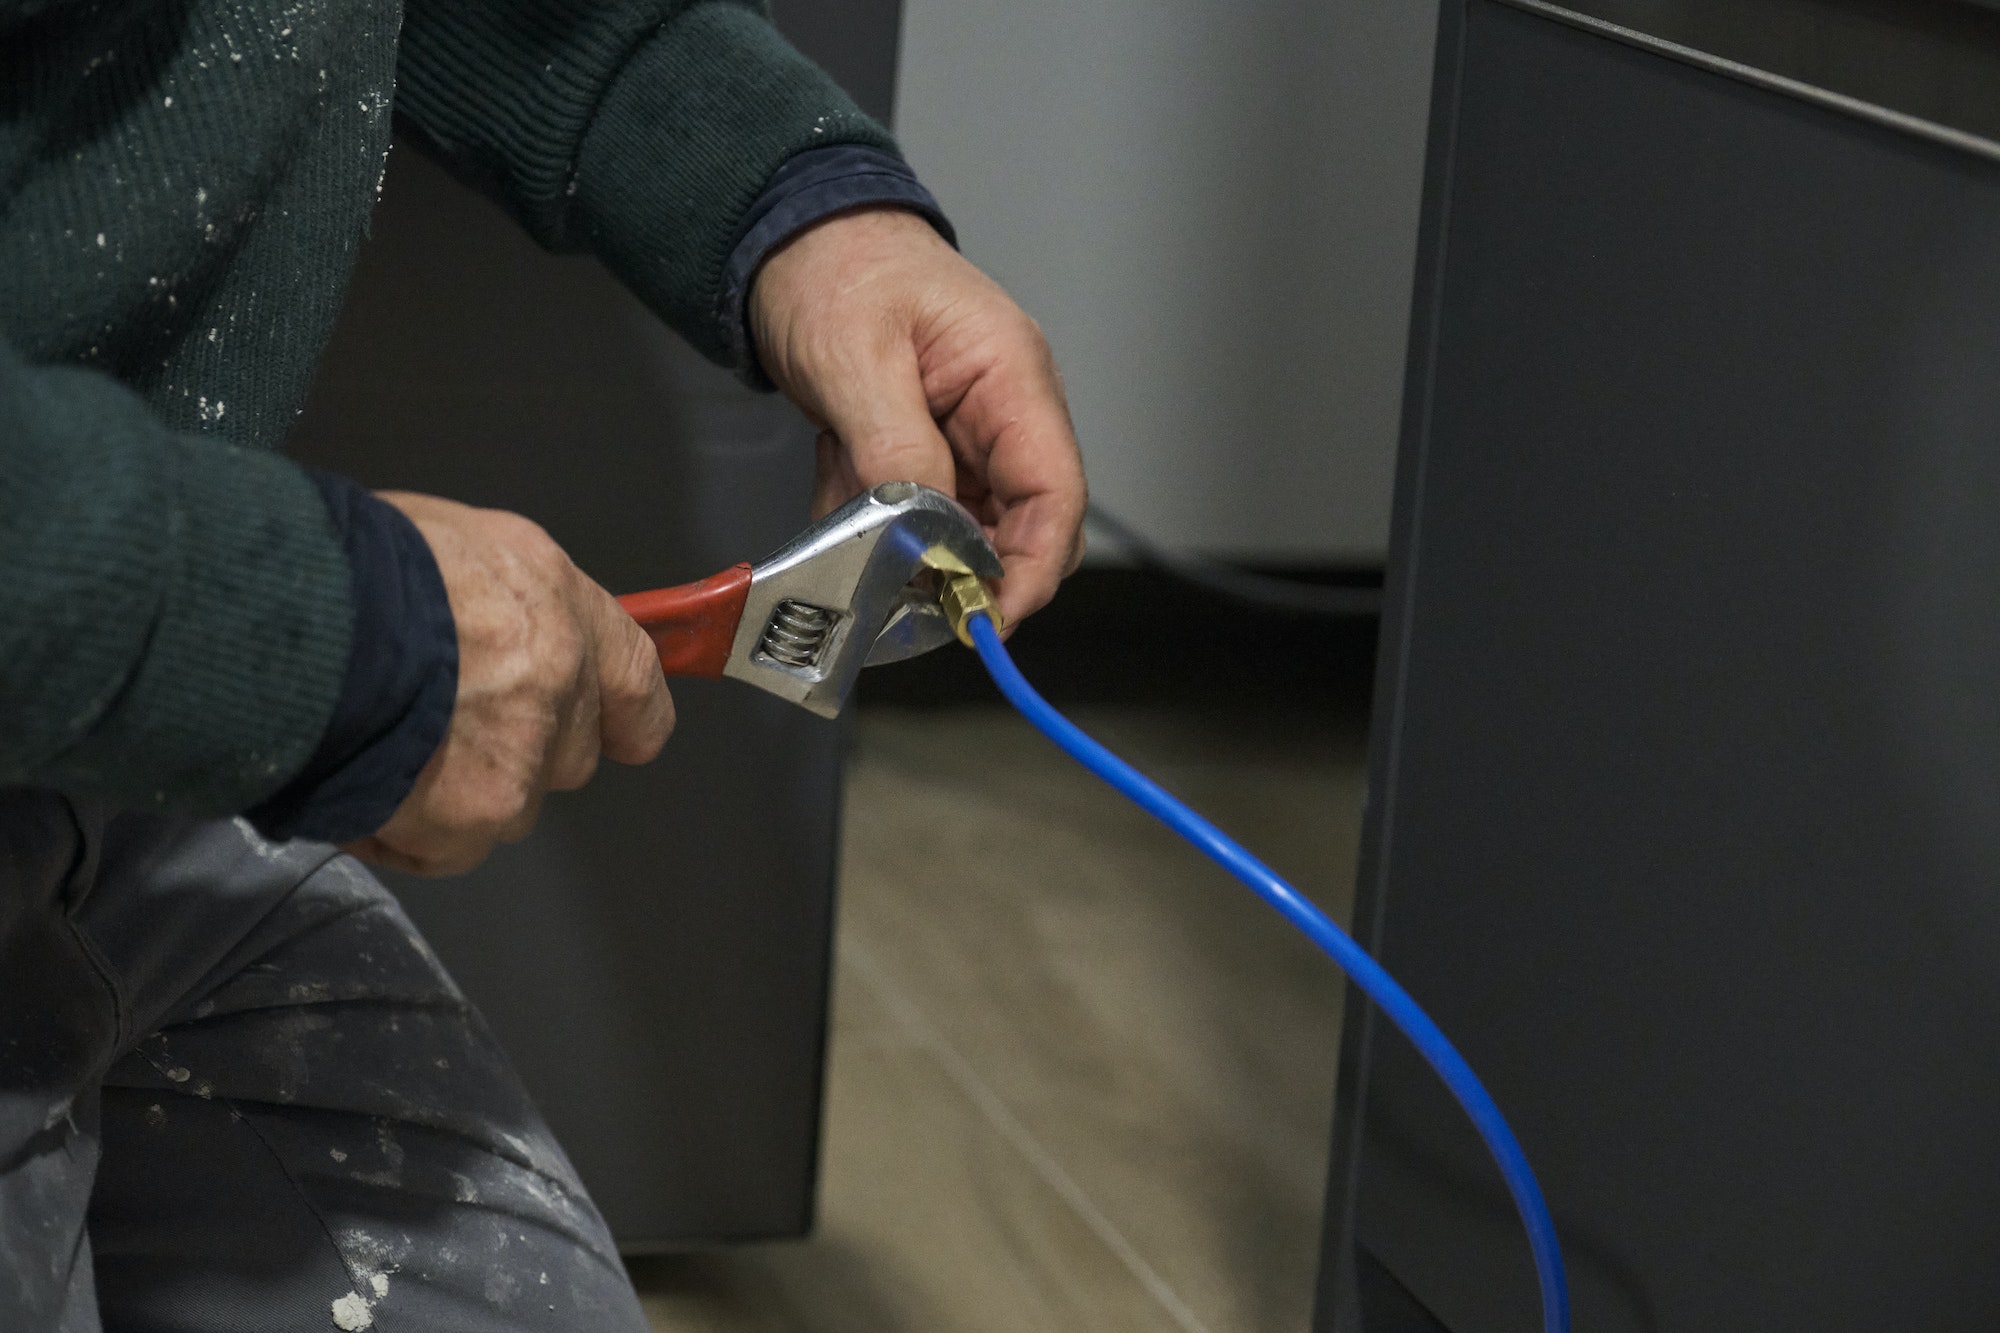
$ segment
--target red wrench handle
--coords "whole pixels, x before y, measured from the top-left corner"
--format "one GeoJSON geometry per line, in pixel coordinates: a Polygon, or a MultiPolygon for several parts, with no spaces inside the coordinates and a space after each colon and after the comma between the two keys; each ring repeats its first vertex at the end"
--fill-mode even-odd
{"type": "Polygon", "coordinates": [[[752,565],[744,563],[696,582],[618,597],[621,607],[648,632],[656,646],[666,676],[718,678],[723,674],[751,585],[752,565]]]}

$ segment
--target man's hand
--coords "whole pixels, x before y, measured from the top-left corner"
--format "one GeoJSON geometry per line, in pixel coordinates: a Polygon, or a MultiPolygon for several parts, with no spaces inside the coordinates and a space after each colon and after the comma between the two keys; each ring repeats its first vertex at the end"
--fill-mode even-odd
{"type": "Polygon", "coordinates": [[[838,215],[801,233],[768,258],[751,287],[751,328],[763,366],[774,382],[821,428],[814,512],[821,515],[868,487],[890,480],[915,481],[954,495],[984,523],[1007,572],[997,592],[1000,611],[1010,625],[1044,605],[1081,559],[1086,485],[1058,374],[1040,329],[1001,289],[955,252],[923,218],[886,208],[838,215]]]}
{"type": "Polygon", "coordinates": [[[675,724],[673,707],[653,644],[605,590],[580,572],[544,530],[520,516],[416,494],[382,493],[417,525],[438,563],[457,627],[459,666],[456,700],[447,735],[390,821],[374,835],[346,849],[365,860],[432,876],[461,873],[484,859],[497,843],[520,840],[535,823],[545,791],[581,788],[596,768],[600,754],[625,763],[643,763],[657,755],[675,724]]]}

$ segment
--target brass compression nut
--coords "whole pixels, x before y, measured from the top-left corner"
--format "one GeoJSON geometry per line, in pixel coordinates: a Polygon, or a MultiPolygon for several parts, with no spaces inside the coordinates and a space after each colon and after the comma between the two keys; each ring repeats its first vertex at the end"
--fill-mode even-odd
{"type": "Polygon", "coordinates": [[[975,613],[984,612],[990,617],[997,631],[1002,625],[1002,618],[984,582],[978,576],[968,572],[945,578],[939,596],[943,611],[958,639],[968,647],[974,646],[967,624],[975,613]]]}

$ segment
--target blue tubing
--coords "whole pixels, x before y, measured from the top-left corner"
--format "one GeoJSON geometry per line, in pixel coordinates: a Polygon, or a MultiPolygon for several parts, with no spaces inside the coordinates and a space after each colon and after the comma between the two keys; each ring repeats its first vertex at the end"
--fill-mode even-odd
{"type": "Polygon", "coordinates": [[[1490,1094],[1440,1029],[1378,962],[1296,890],[1228,836],[1070,722],[1035,691],[1012,662],[987,614],[977,613],[968,622],[975,647],[998,688],[1028,721],[1070,756],[1176,832],[1260,896],[1325,952],[1415,1045],[1457,1099],[1485,1141],[1510,1190],[1529,1239],[1540,1285],[1545,1333],[1569,1333],[1568,1289],[1556,1230],[1541,1191],[1521,1147],[1490,1094]]]}

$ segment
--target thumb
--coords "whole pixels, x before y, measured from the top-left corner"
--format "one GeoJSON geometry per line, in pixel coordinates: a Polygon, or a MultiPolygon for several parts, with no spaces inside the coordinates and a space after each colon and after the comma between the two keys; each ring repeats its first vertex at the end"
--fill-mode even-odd
{"type": "Polygon", "coordinates": [[[605,590],[591,584],[594,612],[595,659],[598,675],[600,740],[603,754],[619,763],[644,764],[656,757],[675,728],[675,709],[653,641],[605,590]]]}

